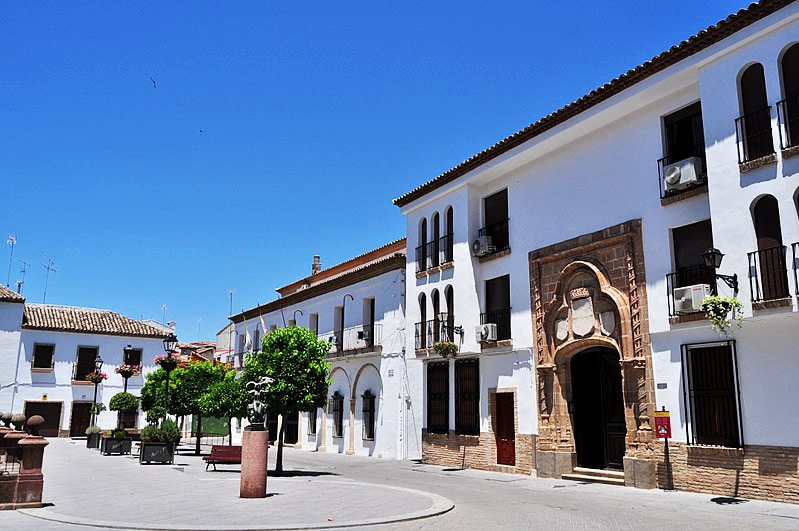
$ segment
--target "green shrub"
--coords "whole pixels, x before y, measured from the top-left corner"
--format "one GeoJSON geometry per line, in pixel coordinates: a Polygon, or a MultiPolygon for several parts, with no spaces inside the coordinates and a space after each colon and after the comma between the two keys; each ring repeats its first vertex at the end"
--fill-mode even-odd
{"type": "Polygon", "coordinates": [[[166,417],[166,409],[160,406],[156,406],[146,412],[146,422],[156,425],[164,418],[166,417]]]}
{"type": "Polygon", "coordinates": [[[117,439],[126,438],[128,435],[126,430],[122,429],[116,429],[111,431],[111,435],[110,433],[111,438],[117,439]]]}
{"type": "Polygon", "coordinates": [[[130,393],[125,392],[121,392],[112,397],[109,403],[109,409],[113,411],[117,411],[125,413],[133,413],[138,410],[139,402],[138,398],[130,393]]]}
{"type": "Polygon", "coordinates": [[[95,426],[90,426],[90,427],[86,429],[86,435],[96,434],[101,432],[102,431],[99,427],[95,426]]]}
{"type": "Polygon", "coordinates": [[[162,434],[162,430],[156,425],[152,424],[148,424],[142,429],[140,433],[140,437],[141,441],[146,442],[161,442],[163,437],[162,434]]]}
{"type": "Polygon", "coordinates": [[[180,428],[176,422],[168,418],[167,418],[162,421],[161,426],[161,430],[166,442],[178,441],[181,436],[180,428]]]}

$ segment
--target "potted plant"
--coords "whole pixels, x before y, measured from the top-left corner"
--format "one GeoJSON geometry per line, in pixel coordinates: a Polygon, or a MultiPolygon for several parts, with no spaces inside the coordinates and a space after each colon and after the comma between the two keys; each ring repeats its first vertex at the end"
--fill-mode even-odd
{"type": "Polygon", "coordinates": [[[740,329],[742,325],[742,313],[743,307],[740,301],[735,298],[722,297],[716,296],[710,296],[703,300],[700,307],[710,321],[714,330],[721,335],[729,336],[733,333],[735,329],[740,329]]]}
{"type": "Polygon", "coordinates": [[[141,371],[141,365],[131,365],[123,363],[115,367],[115,373],[120,375],[124,379],[130,378],[135,374],[141,371]]]}
{"type": "Polygon", "coordinates": [[[174,463],[174,458],[175,448],[181,437],[179,428],[175,422],[170,419],[164,419],[160,425],[153,424],[149,424],[142,429],[141,434],[141,446],[139,460],[141,464],[154,462],[163,463],[174,463]]]}
{"type": "Polygon", "coordinates": [[[101,383],[109,377],[106,373],[99,371],[93,371],[85,374],[85,380],[97,384],[101,383]]]}
{"type": "Polygon", "coordinates": [[[166,355],[160,355],[155,357],[153,361],[157,365],[162,369],[168,372],[173,370],[177,367],[178,363],[178,358],[166,355]]]}
{"type": "Polygon", "coordinates": [[[86,429],[87,443],[87,448],[95,449],[99,448],[101,433],[102,430],[96,426],[91,426],[86,429]]]}
{"type": "Polygon", "coordinates": [[[132,446],[132,439],[124,429],[117,429],[109,431],[107,436],[102,437],[100,441],[100,450],[103,455],[117,454],[119,455],[130,454],[132,446]]]}
{"type": "Polygon", "coordinates": [[[438,354],[444,358],[450,358],[448,357],[456,358],[458,351],[458,346],[456,343],[448,341],[444,341],[442,342],[437,342],[433,344],[433,350],[438,354]]]}
{"type": "Polygon", "coordinates": [[[112,397],[109,403],[109,409],[117,412],[118,416],[117,423],[117,428],[125,428],[122,425],[122,414],[129,413],[134,413],[138,412],[139,400],[136,396],[126,392],[121,392],[112,397]]]}

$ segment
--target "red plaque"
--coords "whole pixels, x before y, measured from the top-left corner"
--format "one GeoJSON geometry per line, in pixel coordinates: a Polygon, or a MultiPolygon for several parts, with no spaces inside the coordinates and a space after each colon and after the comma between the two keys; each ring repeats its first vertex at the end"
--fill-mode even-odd
{"type": "Polygon", "coordinates": [[[671,438],[670,417],[669,411],[658,411],[654,412],[655,428],[657,438],[671,438]]]}

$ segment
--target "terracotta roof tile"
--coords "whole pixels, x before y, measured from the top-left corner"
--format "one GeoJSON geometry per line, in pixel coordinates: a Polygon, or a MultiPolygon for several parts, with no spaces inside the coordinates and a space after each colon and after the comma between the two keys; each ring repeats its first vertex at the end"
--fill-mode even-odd
{"type": "Polygon", "coordinates": [[[12,302],[21,303],[25,301],[25,298],[17,293],[3,286],[0,286],[0,302],[12,302]]]}
{"type": "Polygon", "coordinates": [[[37,304],[26,304],[24,311],[23,329],[32,329],[137,337],[144,337],[161,338],[167,336],[164,332],[151,326],[108,310],[90,308],[37,304]]]}
{"type": "Polygon", "coordinates": [[[470,171],[566,121],[674,64],[703,50],[790,4],[797,0],[761,0],[705,29],[598,88],[473,156],[447,171],[394,200],[394,204],[401,207],[466,174],[470,171]]]}

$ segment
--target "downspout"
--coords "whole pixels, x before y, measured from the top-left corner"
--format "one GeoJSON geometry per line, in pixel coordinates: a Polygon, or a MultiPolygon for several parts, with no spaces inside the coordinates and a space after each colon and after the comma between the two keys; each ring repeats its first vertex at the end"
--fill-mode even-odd
{"type": "MultiPolygon", "coordinates": [[[[22,339],[22,322],[20,322],[19,342],[18,347],[18,351],[14,376],[14,380],[12,388],[11,407],[11,411],[13,414],[14,410],[15,399],[18,392],[19,381],[18,380],[20,365],[20,359],[22,355],[22,348],[23,344],[22,339]]],[[[23,320],[24,318],[24,302],[23,304],[23,320]]],[[[55,356],[55,351],[52,355],[55,356]]]]}

